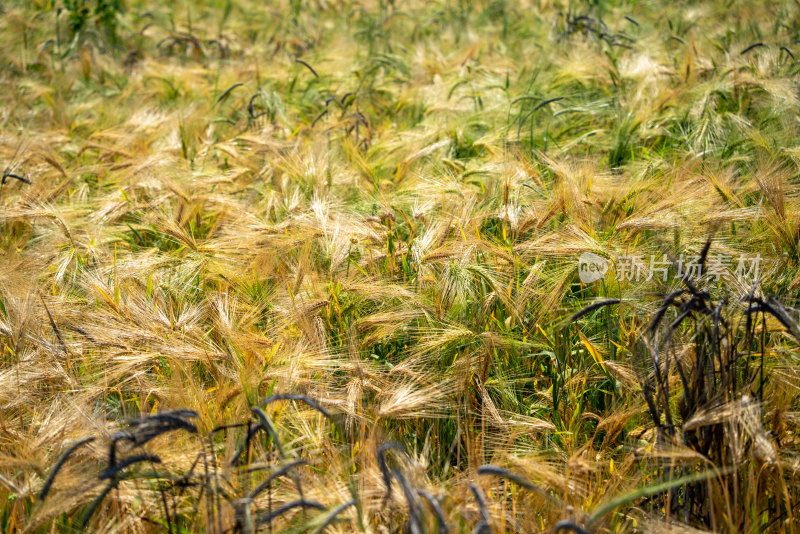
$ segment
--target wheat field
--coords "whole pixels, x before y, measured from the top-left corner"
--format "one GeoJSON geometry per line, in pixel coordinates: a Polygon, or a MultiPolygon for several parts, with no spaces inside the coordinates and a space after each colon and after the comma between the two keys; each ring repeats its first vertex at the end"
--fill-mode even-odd
{"type": "Polygon", "coordinates": [[[800,286],[800,11],[799,2],[606,0],[285,1],[5,0],[0,5],[0,357],[0,526],[4,532],[433,533],[800,532],[800,332],[797,309],[800,286]]]}

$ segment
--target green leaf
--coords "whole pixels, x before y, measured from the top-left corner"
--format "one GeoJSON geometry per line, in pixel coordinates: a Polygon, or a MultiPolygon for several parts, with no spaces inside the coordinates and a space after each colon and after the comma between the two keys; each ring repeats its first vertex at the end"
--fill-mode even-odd
{"type": "Polygon", "coordinates": [[[641,498],[652,496],[678,486],[705,480],[715,477],[718,477],[733,471],[729,468],[727,469],[711,471],[711,470],[696,474],[682,477],[653,486],[643,487],[613,499],[595,509],[590,515],[586,524],[590,526],[603,517],[614,510],[622,506],[641,498]]]}

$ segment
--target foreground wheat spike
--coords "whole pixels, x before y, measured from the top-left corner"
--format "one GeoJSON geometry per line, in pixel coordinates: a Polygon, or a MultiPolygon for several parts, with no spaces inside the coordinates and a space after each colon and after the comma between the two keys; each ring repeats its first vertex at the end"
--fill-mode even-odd
{"type": "Polygon", "coordinates": [[[685,293],[684,289],[679,289],[667,295],[663,300],[661,305],[653,316],[647,330],[651,336],[655,332],[669,307],[673,304],[676,299],[685,293]]]}
{"type": "Polygon", "coordinates": [[[257,515],[255,523],[257,527],[271,522],[285,513],[295,508],[311,508],[324,511],[326,507],[318,502],[299,499],[288,503],[271,512],[257,515]]]}
{"type": "Polygon", "coordinates": [[[492,534],[493,530],[491,526],[491,519],[486,505],[485,496],[482,490],[476,485],[470,482],[469,487],[477,503],[480,513],[480,520],[476,526],[475,531],[474,529],[475,534],[492,534]]]}
{"type": "Polygon", "coordinates": [[[570,520],[564,520],[559,522],[553,527],[552,532],[555,534],[566,531],[573,532],[577,534],[592,534],[587,530],[570,520]]]}
{"type": "Polygon", "coordinates": [[[314,534],[322,534],[322,532],[336,520],[338,515],[342,512],[348,508],[357,504],[357,501],[351,500],[336,507],[328,516],[319,528],[315,532],[314,534]]]}
{"type": "MultiPolygon", "coordinates": [[[[81,522],[81,528],[85,528],[97,509],[105,498],[113,489],[117,487],[122,478],[121,474],[123,470],[137,463],[147,462],[154,463],[161,463],[161,459],[157,456],[148,454],[141,454],[126,458],[112,465],[98,475],[98,480],[103,480],[110,479],[108,483],[101,493],[92,503],[84,515],[81,522]]],[[[171,523],[167,515],[167,521],[171,532],[171,523]]],[[[165,513],[169,513],[165,506],[165,513]]]]}
{"type": "Polygon", "coordinates": [[[424,490],[417,490],[417,493],[425,499],[433,511],[437,519],[438,530],[440,534],[449,534],[449,529],[447,525],[445,517],[438,500],[430,493],[424,490]]]}
{"type": "Polygon", "coordinates": [[[109,469],[117,464],[117,442],[124,441],[135,443],[135,437],[133,434],[126,432],[120,432],[112,435],[109,441],[109,452],[107,462],[109,469]]]}
{"type": "Polygon", "coordinates": [[[109,482],[91,504],[83,516],[80,524],[82,529],[86,527],[99,506],[105,498],[118,484],[118,480],[116,478],[109,481],[109,482]]]}
{"type": "Polygon", "coordinates": [[[392,483],[391,485],[392,474],[386,462],[386,453],[390,450],[394,450],[404,454],[403,446],[396,442],[387,442],[380,445],[377,451],[377,458],[380,470],[382,474],[383,480],[386,487],[386,492],[383,499],[384,506],[392,496],[392,483]]]}
{"type": "Polygon", "coordinates": [[[199,416],[196,411],[183,409],[179,410],[165,411],[132,420],[127,423],[132,430],[131,432],[135,444],[141,446],[163,433],[175,430],[183,430],[193,434],[197,434],[198,430],[195,424],[189,420],[199,416]]]}
{"type": "Polygon", "coordinates": [[[32,184],[30,180],[20,175],[8,171],[3,174],[2,179],[2,184],[5,184],[8,178],[12,178],[29,185],[32,184]]]}
{"type": "Polygon", "coordinates": [[[615,304],[618,304],[622,301],[619,299],[608,299],[598,302],[594,303],[582,309],[570,317],[569,322],[573,322],[587,314],[592,312],[603,307],[615,304]]]}
{"type": "Polygon", "coordinates": [[[46,497],[59,471],[74,452],[81,447],[95,440],[95,437],[90,436],[82,439],[72,445],[61,455],[52,469],[39,495],[39,500],[44,500],[46,497]]]}
{"type": "Polygon", "coordinates": [[[416,493],[407,478],[397,469],[393,469],[392,474],[400,484],[409,506],[409,510],[410,518],[409,523],[410,531],[414,534],[422,534],[423,527],[419,501],[416,493]]]}
{"type": "Polygon", "coordinates": [[[330,419],[332,415],[315,400],[305,395],[293,394],[274,394],[261,402],[258,406],[264,407],[278,400],[293,400],[302,402],[321,413],[325,417],[330,419]]]}
{"type": "Polygon", "coordinates": [[[774,317],[800,342],[800,328],[796,322],[788,314],[782,305],[773,296],[769,296],[766,301],[757,297],[746,296],[741,300],[750,304],[745,311],[746,314],[756,313],[762,311],[769,313],[774,317]]]}
{"type": "Polygon", "coordinates": [[[311,65],[305,61],[301,59],[297,58],[295,62],[304,66],[316,77],[314,78],[319,78],[319,75],[311,65]]]}
{"type": "Polygon", "coordinates": [[[532,483],[520,475],[506,469],[492,465],[485,465],[479,467],[477,470],[477,474],[482,475],[488,475],[497,476],[501,478],[507,479],[533,492],[549,501],[560,503],[559,500],[548,492],[532,483]]]}
{"type": "Polygon", "coordinates": [[[111,478],[117,475],[119,472],[132,465],[143,462],[161,463],[161,459],[157,456],[149,454],[140,454],[129,457],[126,457],[105,470],[98,474],[98,479],[103,480],[111,478]]]}
{"type": "Polygon", "coordinates": [[[252,499],[256,498],[259,494],[269,487],[273,480],[288,473],[291,470],[295,468],[308,463],[306,460],[300,459],[280,467],[273,472],[269,474],[267,478],[258,486],[251,491],[247,498],[252,499]]]}
{"type": "Polygon", "coordinates": [[[232,85],[221,94],[218,98],[215,104],[219,104],[229,97],[230,94],[237,88],[243,86],[243,82],[237,82],[232,85]]]}

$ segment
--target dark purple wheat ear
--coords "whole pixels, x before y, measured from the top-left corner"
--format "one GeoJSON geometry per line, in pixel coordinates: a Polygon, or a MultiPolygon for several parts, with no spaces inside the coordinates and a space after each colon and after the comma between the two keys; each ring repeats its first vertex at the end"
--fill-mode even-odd
{"type": "Polygon", "coordinates": [[[22,148],[22,141],[20,141],[9,163],[4,170],[0,182],[0,199],[2,194],[2,189],[8,179],[14,179],[29,185],[32,183],[29,179],[22,174],[18,174],[16,170],[18,165],[16,162],[17,157],[22,148]]]}
{"type": "Polygon", "coordinates": [[[287,474],[291,470],[295,468],[308,463],[306,460],[301,459],[288,463],[269,474],[267,478],[248,495],[247,499],[254,499],[261,493],[277,478],[287,474]]]}
{"type": "MultiPolygon", "coordinates": [[[[87,510],[81,521],[81,528],[85,528],[91,518],[101,503],[105,498],[119,483],[124,478],[120,476],[121,472],[126,468],[137,463],[145,462],[156,463],[161,463],[161,459],[155,455],[141,454],[126,458],[119,462],[111,465],[97,476],[99,480],[109,480],[108,484],[87,510]]],[[[162,498],[164,497],[162,491],[162,498]]]]}
{"type": "Polygon", "coordinates": [[[608,299],[606,300],[600,301],[592,304],[582,309],[569,318],[569,322],[573,322],[583,316],[597,309],[607,306],[620,303],[622,301],[619,299],[608,299]]]}
{"type": "Polygon", "coordinates": [[[469,488],[473,495],[478,505],[481,518],[475,529],[475,534],[492,534],[493,530],[490,524],[491,519],[487,509],[484,493],[477,485],[470,483],[469,488]]]}
{"type": "Polygon", "coordinates": [[[255,523],[257,527],[268,523],[292,509],[300,507],[301,508],[312,508],[325,511],[326,507],[320,503],[303,499],[297,499],[299,500],[292,501],[271,512],[261,514],[257,517],[255,523]]]}
{"type": "Polygon", "coordinates": [[[297,58],[296,60],[295,58],[295,62],[300,64],[304,66],[317,78],[319,78],[319,76],[317,73],[310,64],[305,61],[301,59],[297,58]]]}
{"type": "Polygon", "coordinates": [[[409,522],[410,532],[413,534],[422,534],[423,529],[422,524],[422,515],[420,509],[420,504],[417,498],[417,494],[406,477],[397,469],[392,469],[392,474],[396,480],[400,483],[402,489],[408,503],[410,518],[409,522]]]}
{"type": "Polygon", "coordinates": [[[9,178],[13,178],[22,182],[26,184],[31,184],[32,182],[28,179],[20,175],[10,172],[6,171],[8,172],[4,172],[2,179],[2,183],[5,184],[7,179],[9,178]]]}
{"type": "Polygon", "coordinates": [[[685,293],[685,290],[679,289],[667,295],[663,300],[661,305],[653,316],[650,324],[647,329],[647,332],[651,335],[655,332],[668,308],[673,304],[676,299],[685,293]]]}
{"type": "MultiPolygon", "coordinates": [[[[351,500],[339,506],[332,511],[320,527],[316,530],[314,534],[320,534],[331,524],[337,519],[338,514],[339,514],[348,508],[357,504],[356,500],[351,500]]],[[[447,534],[445,530],[440,530],[440,533],[447,534]]]]}
{"type": "Polygon", "coordinates": [[[259,406],[264,407],[278,400],[293,400],[305,403],[306,404],[319,412],[327,418],[331,418],[331,414],[315,400],[305,395],[293,394],[276,394],[269,397],[260,403],[259,406]]]}
{"type": "Polygon", "coordinates": [[[543,489],[532,483],[522,476],[511,471],[494,465],[482,465],[477,470],[478,475],[485,475],[496,476],[514,482],[514,483],[539,495],[546,499],[560,503],[560,501],[543,489]]]}
{"type": "Polygon", "coordinates": [[[750,45],[740,52],[740,55],[744,55],[758,47],[765,47],[766,45],[762,42],[757,42],[750,45]]]}
{"type": "Polygon", "coordinates": [[[237,88],[243,85],[243,83],[239,82],[237,82],[230,87],[224,92],[222,94],[216,101],[214,105],[219,104],[223,101],[237,88]]]}
{"type": "Polygon", "coordinates": [[[387,465],[386,456],[387,451],[394,450],[404,454],[404,450],[400,444],[396,442],[390,441],[380,445],[377,451],[377,458],[380,470],[382,474],[383,480],[386,487],[386,493],[383,499],[383,504],[385,505],[391,497],[392,493],[391,477],[391,473],[387,465]]]}
{"type": "Polygon", "coordinates": [[[445,520],[444,514],[438,500],[430,493],[424,490],[417,490],[417,493],[427,501],[437,519],[439,534],[449,534],[449,529],[445,520]]]}
{"type": "Polygon", "coordinates": [[[564,520],[557,523],[553,528],[553,533],[556,534],[560,532],[567,531],[574,532],[577,534],[591,534],[589,531],[583,528],[572,521],[568,520],[564,520]]]}
{"type": "Polygon", "coordinates": [[[143,462],[161,463],[161,459],[157,456],[149,454],[141,454],[125,458],[98,474],[98,480],[105,480],[116,476],[119,472],[132,465],[143,462]]]}
{"type": "Polygon", "coordinates": [[[198,434],[197,426],[188,419],[198,418],[198,413],[192,410],[181,409],[161,412],[153,415],[149,415],[129,421],[130,431],[135,445],[140,446],[160,435],[167,432],[175,430],[183,430],[192,434],[198,434]]]}
{"type": "Polygon", "coordinates": [[[95,440],[95,437],[87,437],[80,440],[68,448],[59,458],[54,466],[39,495],[39,500],[44,500],[49,492],[57,474],[72,454],[79,448],[95,440]]]}

